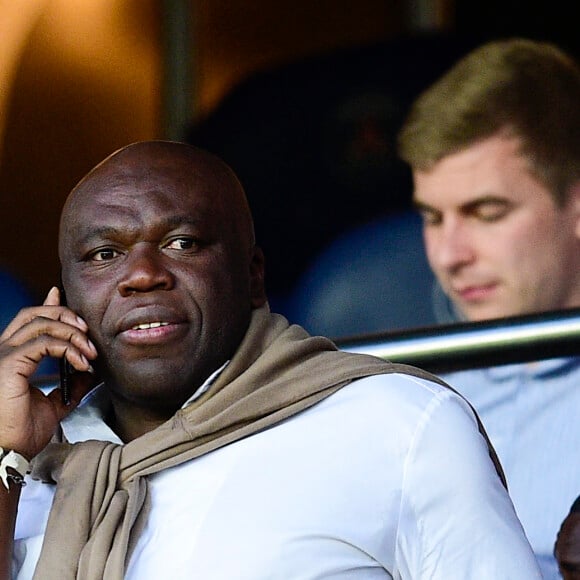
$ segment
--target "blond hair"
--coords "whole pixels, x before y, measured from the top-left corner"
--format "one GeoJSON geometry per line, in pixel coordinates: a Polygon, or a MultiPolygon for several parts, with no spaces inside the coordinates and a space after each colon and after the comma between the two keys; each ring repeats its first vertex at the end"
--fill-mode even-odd
{"type": "Polygon", "coordinates": [[[419,96],[412,106],[398,136],[399,156],[414,169],[425,170],[444,157],[459,151],[478,141],[503,131],[521,139],[521,152],[528,160],[531,172],[549,188],[558,203],[564,203],[570,187],[580,179],[580,68],[572,58],[553,44],[520,38],[514,38],[486,43],[463,57],[445,74],[419,96]]]}

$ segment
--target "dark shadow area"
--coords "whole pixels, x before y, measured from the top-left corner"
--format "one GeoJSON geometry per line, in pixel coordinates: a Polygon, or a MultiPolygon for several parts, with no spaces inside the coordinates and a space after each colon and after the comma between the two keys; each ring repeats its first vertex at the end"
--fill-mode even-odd
{"type": "Polygon", "coordinates": [[[578,30],[577,3],[566,0],[475,0],[468,2],[455,2],[455,27],[467,34],[474,32],[489,38],[519,35],[543,41],[553,42],[577,58],[580,58],[580,37],[578,30]]]}

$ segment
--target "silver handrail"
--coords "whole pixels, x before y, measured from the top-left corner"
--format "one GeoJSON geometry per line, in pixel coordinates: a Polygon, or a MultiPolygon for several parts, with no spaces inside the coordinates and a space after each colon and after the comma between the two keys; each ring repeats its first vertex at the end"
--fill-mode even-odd
{"type": "Polygon", "coordinates": [[[460,323],[335,340],[341,350],[371,354],[391,361],[414,365],[436,373],[495,366],[503,364],[532,361],[565,356],[580,355],[580,308],[567,310],[480,322],[460,323]]]}

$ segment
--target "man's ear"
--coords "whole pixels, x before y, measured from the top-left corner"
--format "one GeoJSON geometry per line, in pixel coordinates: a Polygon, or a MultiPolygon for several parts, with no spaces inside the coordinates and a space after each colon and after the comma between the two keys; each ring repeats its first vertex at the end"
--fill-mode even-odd
{"type": "Polygon", "coordinates": [[[252,256],[250,263],[250,293],[251,303],[253,308],[258,308],[262,306],[266,303],[267,299],[265,288],[265,261],[264,254],[261,248],[257,246],[254,246],[252,256]]]}

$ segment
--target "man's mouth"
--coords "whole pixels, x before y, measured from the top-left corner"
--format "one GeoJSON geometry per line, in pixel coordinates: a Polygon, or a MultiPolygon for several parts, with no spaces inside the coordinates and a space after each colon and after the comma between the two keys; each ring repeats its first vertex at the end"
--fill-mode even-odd
{"type": "Polygon", "coordinates": [[[152,321],[150,322],[142,322],[132,325],[126,330],[121,332],[119,336],[123,342],[138,346],[151,345],[161,345],[178,340],[183,339],[187,330],[187,325],[183,323],[177,323],[166,321],[152,321]]]}
{"type": "Polygon", "coordinates": [[[124,342],[136,345],[150,345],[178,341],[184,338],[189,328],[187,318],[173,309],[156,304],[133,308],[118,320],[116,327],[116,335],[124,342]]]}
{"type": "Polygon", "coordinates": [[[163,326],[166,326],[170,323],[159,321],[160,322],[155,321],[157,322],[141,323],[132,327],[131,330],[146,330],[156,328],[163,326]]]}
{"type": "Polygon", "coordinates": [[[462,301],[469,302],[476,302],[488,299],[494,291],[496,287],[496,283],[488,283],[490,284],[471,285],[456,289],[455,293],[462,301]]]}

